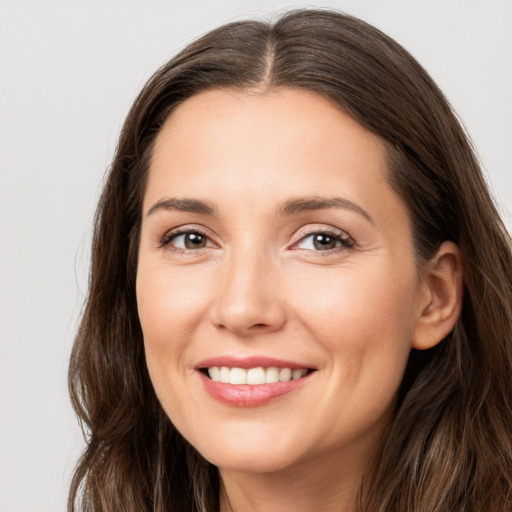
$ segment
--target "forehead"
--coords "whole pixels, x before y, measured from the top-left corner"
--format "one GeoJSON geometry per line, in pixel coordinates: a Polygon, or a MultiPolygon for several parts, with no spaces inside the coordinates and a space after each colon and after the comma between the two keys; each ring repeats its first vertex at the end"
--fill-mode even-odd
{"type": "Polygon", "coordinates": [[[285,87],[281,87],[262,92],[257,90],[240,91],[229,89],[215,89],[202,92],[190,98],[176,107],[164,124],[157,138],[155,152],[168,143],[170,138],[185,142],[189,137],[198,138],[204,143],[221,141],[223,136],[236,133],[241,137],[234,137],[229,141],[232,147],[236,150],[236,143],[242,143],[244,149],[248,149],[250,144],[264,143],[267,152],[276,146],[269,143],[272,138],[280,147],[295,143],[299,140],[320,147],[335,143],[346,150],[350,149],[352,143],[357,143],[359,149],[372,147],[372,153],[381,152],[381,157],[385,152],[385,144],[381,138],[365,129],[330,99],[310,91],[285,87]],[[243,138],[250,133],[251,139],[243,138]]]}
{"type": "Polygon", "coordinates": [[[293,194],[294,185],[310,188],[310,193],[320,193],[333,184],[352,174],[363,188],[378,179],[383,185],[386,181],[387,169],[386,145],[380,138],[365,129],[329,100],[312,92],[288,88],[282,88],[263,93],[254,91],[242,92],[224,89],[207,91],[192,97],[176,108],[164,124],[157,138],[151,161],[147,193],[152,194],[155,182],[167,184],[175,189],[174,195],[180,195],[192,185],[197,186],[207,178],[210,187],[230,185],[258,190],[258,185],[266,184],[267,188],[285,185],[288,193],[293,194]]]}

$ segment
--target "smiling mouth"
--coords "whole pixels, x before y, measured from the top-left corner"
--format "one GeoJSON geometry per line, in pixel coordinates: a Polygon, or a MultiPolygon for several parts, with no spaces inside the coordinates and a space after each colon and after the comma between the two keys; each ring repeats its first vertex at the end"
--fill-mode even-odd
{"type": "Polygon", "coordinates": [[[274,384],[280,382],[286,382],[300,379],[313,371],[312,369],[302,368],[293,368],[263,367],[245,368],[221,366],[213,366],[206,368],[201,368],[200,371],[206,376],[214,382],[235,385],[255,385],[274,384]]]}

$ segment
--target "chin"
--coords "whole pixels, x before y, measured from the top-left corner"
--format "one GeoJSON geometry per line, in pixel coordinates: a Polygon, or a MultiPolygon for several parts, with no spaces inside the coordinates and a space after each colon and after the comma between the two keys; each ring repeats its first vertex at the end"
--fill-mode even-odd
{"type": "Polygon", "coordinates": [[[220,454],[216,453],[209,456],[210,454],[203,455],[204,457],[221,470],[259,474],[279,472],[291,467],[293,463],[290,458],[280,454],[264,452],[261,450],[248,450],[244,453],[226,453],[220,454]]]}
{"type": "Polygon", "coordinates": [[[294,465],[297,461],[300,455],[297,449],[297,444],[292,442],[289,438],[280,443],[274,439],[270,440],[273,436],[261,435],[259,439],[245,437],[238,437],[234,435],[223,435],[217,437],[214,443],[209,443],[207,447],[204,443],[196,444],[192,443],[198,452],[207,460],[222,470],[257,473],[271,473],[281,471],[294,465]]]}

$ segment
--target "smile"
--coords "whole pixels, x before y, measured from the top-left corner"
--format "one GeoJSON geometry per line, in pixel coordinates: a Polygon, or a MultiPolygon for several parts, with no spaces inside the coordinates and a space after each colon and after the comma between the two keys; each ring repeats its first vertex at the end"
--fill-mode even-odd
{"type": "Polygon", "coordinates": [[[206,392],[217,401],[232,407],[252,407],[261,406],[301,388],[317,373],[315,368],[309,368],[305,365],[300,363],[259,356],[242,358],[223,356],[204,360],[195,367],[195,374],[199,377],[206,392]]]}
{"type": "Polygon", "coordinates": [[[212,366],[207,369],[207,373],[212,381],[217,382],[234,385],[254,385],[272,384],[280,382],[286,382],[302,378],[308,373],[308,369],[303,368],[299,369],[271,367],[257,367],[246,369],[237,367],[217,366],[212,366]]]}

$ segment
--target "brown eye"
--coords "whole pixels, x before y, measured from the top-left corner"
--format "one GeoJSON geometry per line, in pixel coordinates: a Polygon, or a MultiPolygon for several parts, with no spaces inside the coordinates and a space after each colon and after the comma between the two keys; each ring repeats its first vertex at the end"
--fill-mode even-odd
{"type": "Polygon", "coordinates": [[[326,252],[338,250],[341,251],[352,248],[354,244],[352,239],[345,233],[341,231],[333,233],[325,231],[319,231],[317,232],[313,232],[304,237],[295,244],[294,248],[308,250],[316,252],[326,252]]]}
{"type": "Polygon", "coordinates": [[[170,248],[185,250],[189,250],[200,249],[213,246],[213,245],[208,236],[198,231],[180,231],[168,235],[162,240],[161,245],[162,247],[167,246],[170,248]]]}
{"type": "Polygon", "coordinates": [[[192,233],[194,232],[183,235],[184,239],[183,241],[185,248],[190,249],[196,249],[201,248],[206,246],[207,241],[206,237],[198,233],[192,233]]]}
{"type": "Polygon", "coordinates": [[[319,233],[314,235],[313,236],[313,245],[316,250],[327,250],[335,248],[337,245],[338,239],[329,235],[319,233]]]}

